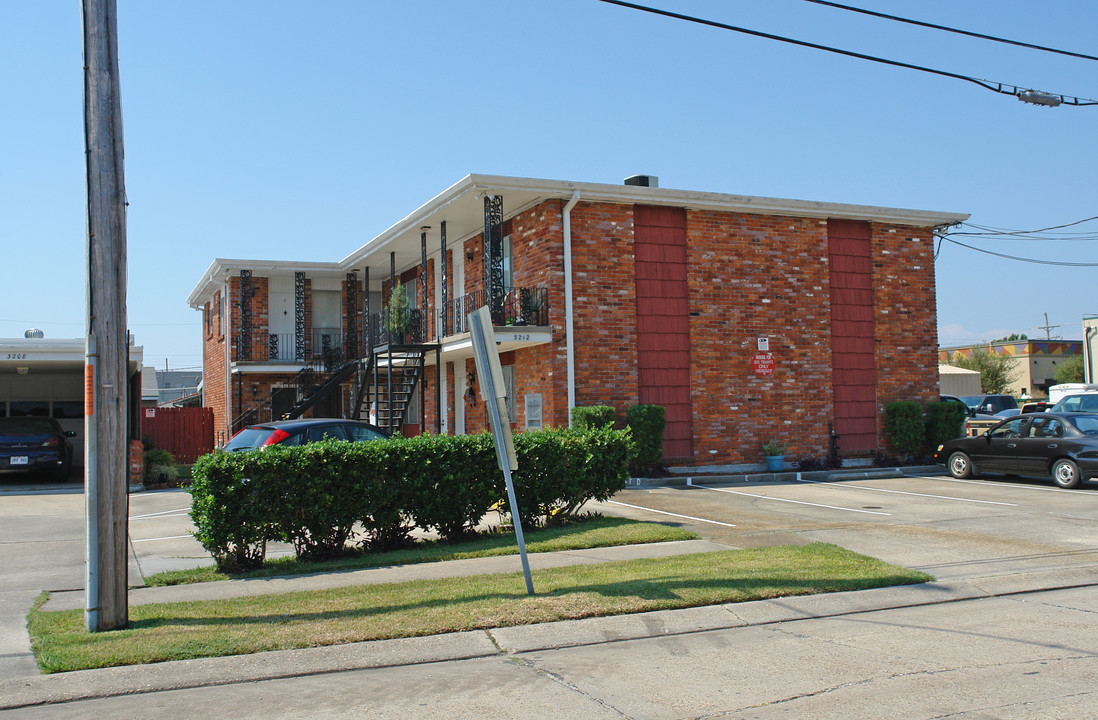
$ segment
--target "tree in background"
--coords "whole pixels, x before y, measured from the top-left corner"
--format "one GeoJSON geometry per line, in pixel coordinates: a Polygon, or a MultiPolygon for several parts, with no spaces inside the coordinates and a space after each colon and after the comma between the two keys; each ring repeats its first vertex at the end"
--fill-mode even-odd
{"type": "Polygon", "coordinates": [[[1084,382],[1084,370],[1083,357],[1081,354],[1072,356],[1068,359],[1058,365],[1054,375],[1054,380],[1056,384],[1070,383],[1080,383],[1084,382]]]}
{"type": "Polygon", "coordinates": [[[1009,336],[1005,337],[992,341],[993,342],[1000,342],[1023,341],[1028,340],[1028,336],[1025,334],[1013,333],[1009,336]]]}
{"type": "Polygon", "coordinates": [[[989,344],[987,347],[974,348],[968,358],[957,353],[949,358],[948,364],[962,368],[981,372],[981,392],[985,394],[1000,394],[1007,393],[1014,370],[1015,358],[997,353],[989,344]]]}

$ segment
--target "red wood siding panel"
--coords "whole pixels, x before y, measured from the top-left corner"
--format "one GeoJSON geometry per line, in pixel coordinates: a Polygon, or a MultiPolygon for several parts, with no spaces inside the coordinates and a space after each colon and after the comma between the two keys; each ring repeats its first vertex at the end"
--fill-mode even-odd
{"type": "Polygon", "coordinates": [[[686,218],[684,210],[677,208],[634,206],[634,247],[637,309],[637,355],[638,401],[643,404],[656,404],[665,407],[666,423],[664,442],[664,457],[685,458],[693,456],[692,404],[690,393],[689,313],[687,277],[686,218]]]}
{"type": "Polygon", "coordinates": [[[840,450],[846,452],[872,450],[878,448],[877,427],[875,354],[873,318],[872,260],[869,223],[830,219],[828,229],[834,412],[835,429],[840,450]]]}

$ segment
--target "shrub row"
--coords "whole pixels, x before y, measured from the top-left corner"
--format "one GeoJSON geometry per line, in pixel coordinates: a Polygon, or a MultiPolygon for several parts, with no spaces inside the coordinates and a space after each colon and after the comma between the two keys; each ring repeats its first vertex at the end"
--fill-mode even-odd
{"type": "MultiPolygon", "coordinates": [[[[507,509],[506,490],[489,434],[469,436],[422,436],[367,443],[323,442],[297,447],[274,446],[259,452],[209,454],[199,459],[193,468],[192,513],[197,538],[223,571],[238,571],[262,564],[267,541],[291,542],[300,559],[338,555],[360,530],[366,547],[386,549],[406,544],[413,527],[436,531],[446,539],[456,539],[471,532],[493,506],[507,509]]],[[[629,433],[605,427],[581,431],[563,429],[521,433],[514,437],[519,466],[513,477],[521,521],[528,526],[569,516],[588,500],[605,500],[624,487],[635,448],[629,433]]]]}
{"type": "Polygon", "coordinates": [[[965,410],[959,403],[938,401],[927,404],[925,409],[914,401],[896,401],[885,405],[886,429],[893,447],[900,455],[909,456],[914,455],[925,449],[932,452],[938,445],[961,435],[963,422],[966,416],[965,410]]]}
{"type": "MultiPolygon", "coordinates": [[[[638,471],[652,470],[660,467],[663,456],[663,439],[666,423],[664,406],[650,404],[640,404],[627,407],[626,413],[626,426],[630,429],[636,448],[636,455],[631,469],[638,471]]],[[[579,430],[599,428],[612,426],[615,420],[615,412],[613,407],[604,405],[578,406],[572,408],[570,415],[573,428],[579,430]]]]}

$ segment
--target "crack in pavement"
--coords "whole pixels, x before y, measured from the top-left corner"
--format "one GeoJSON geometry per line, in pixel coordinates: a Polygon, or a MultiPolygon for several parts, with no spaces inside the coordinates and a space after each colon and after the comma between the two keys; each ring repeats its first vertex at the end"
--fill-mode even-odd
{"type": "Polygon", "coordinates": [[[511,656],[509,660],[534,672],[587,699],[602,707],[615,713],[626,720],[637,720],[633,716],[629,715],[598,697],[595,696],[557,674],[537,666],[532,660],[511,656]]]}

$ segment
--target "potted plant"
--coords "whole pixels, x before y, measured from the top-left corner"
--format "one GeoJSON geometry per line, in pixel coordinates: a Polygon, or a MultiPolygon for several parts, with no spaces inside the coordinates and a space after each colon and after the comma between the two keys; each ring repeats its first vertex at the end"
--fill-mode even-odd
{"type": "Polygon", "coordinates": [[[778,472],[784,469],[784,455],[789,446],[789,443],[772,438],[763,442],[762,447],[766,461],[768,472],[778,472]]]}
{"type": "Polygon", "coordinates": [[[390,342],[397,344],[402,344],[405,336],[411,328],[411,315],[407,293],[402,283],[398,281],[391,291],[388,303],[388,313],[386,319],[386,328],[390,336],[390,342]]]}

